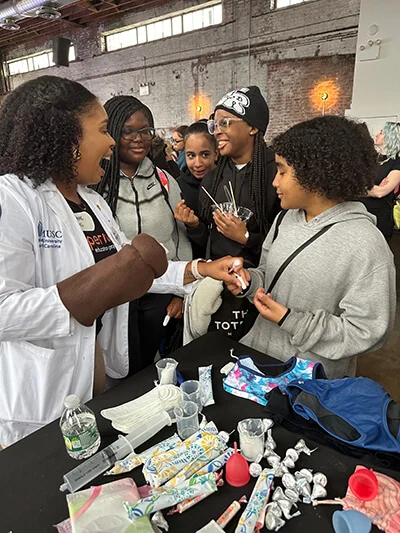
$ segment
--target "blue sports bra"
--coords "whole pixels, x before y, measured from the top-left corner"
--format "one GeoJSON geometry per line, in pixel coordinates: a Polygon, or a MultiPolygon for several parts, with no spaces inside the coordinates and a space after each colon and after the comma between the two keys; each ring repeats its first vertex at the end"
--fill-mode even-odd
{"type": "Polygon", "coordinates": [[[250,356],[240,356],[235,365],[223,381],[223,386],[226,391],[234,395],[251,400],[262,405],[267,405],[266,394],[276,387],[280,387],[281,391],[286,393],[286,385],[292,381],[301,379],[306,380],[319,378],[326,379],[326,376],[322,364],[307,360],[299,359],[294,356],[284,363],[268,364],[263,364],[255,363],[250,356]]]}

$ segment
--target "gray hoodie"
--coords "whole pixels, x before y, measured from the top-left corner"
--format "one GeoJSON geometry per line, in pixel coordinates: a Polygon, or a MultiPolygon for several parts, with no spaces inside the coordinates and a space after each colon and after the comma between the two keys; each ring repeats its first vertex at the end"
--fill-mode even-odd
{"type": "Polygon", "coordinates": [[[184,224],[174,219],[173,211],[176,205],[181,199],[181,194],[179,186],[174,178],[166,172],[162,171],[167,176],[169,184],[169,193],[161,184],[155,173],[155,168],[150,159],[146,157],[139,166],[132,180],[121,173],[116,214],[116,218],[121,228],[127,237],[131,239],[139,233],[146,233],[152,236],[168,249],[168,260],[177,260],[188,261],[192,259],[192,250],[190,242],[187,236],[184,224]]]}
{"type": "Polygon", "coordinates": [[[303,210],[289,210],[283,219],[276,240],[271,244],[276,220],[264,243],[259,268],[250,270],[252,276],[250,289],[246,296],[252,301],[256,290],[262,287],[267,288],[279,267],[295,250],[325,226],[332,223],[337,223],[300,253],[288,266],[281,276],[272,292],[272,299],[292,309],[280,327],[259,315],[252,329],[241,341],[245,344],[283,361],[294,355],[322,363],[329,378],[336,378],[355,374],[356,355],[378,349],[387,341],[394,322],[396,302],[395,271],[393,256],[383,236],[375,226],[375,217],[367,212],[363,204],[356,202],[346,202],[335,206],[307,222],[303,210]]]}

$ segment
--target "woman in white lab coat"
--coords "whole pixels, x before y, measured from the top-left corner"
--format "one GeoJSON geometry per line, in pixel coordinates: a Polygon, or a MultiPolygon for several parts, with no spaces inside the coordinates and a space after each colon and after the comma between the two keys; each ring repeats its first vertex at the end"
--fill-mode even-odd
{"type": "Polygon", "coordinates": [[[6,97],[0,110],[0,444],[9,445],[61,415],[65,396],[76,392],[85,402],[92,397],[94,389],[104,390],[104,373],[113,378],[123,378],[128,372],[128,302],[143,295],[167,267],[166,253],[155,240],[146,235],[129,243],[114,221],[107,203],[87,185],[99,182],[103,173],[100,163],[104,157],[109,157],[115,144],[107,130],[107,115],[95,96],[77,82],[45,75],[20,86],[6,97]]]}
{"type": "MultiPolygon", "coordinates": [[[[105,373],[113,379],[127,376],[129,364],[128,303],[147,292],[184,294],[191,291],[190,283],[219,269],[219,263],[181,262],[167,262],[165,250],[151,237],[143,233],[129,242],[116,224],[107,203],[87,185],[98,183],[103,175],[102,158],[109,157],[115,143],[107,131],[108,116],[97,98],[79,83],[52,76],[43,76],[20,86],[7,96],[0,107],[0,444],[9,445],[60,416],[66,395],[76,393],[86,402],[97,391],[103,390],[105,373]]],[[[228,266],[223,264],[217,278],[232,281],[228,266]]]]}

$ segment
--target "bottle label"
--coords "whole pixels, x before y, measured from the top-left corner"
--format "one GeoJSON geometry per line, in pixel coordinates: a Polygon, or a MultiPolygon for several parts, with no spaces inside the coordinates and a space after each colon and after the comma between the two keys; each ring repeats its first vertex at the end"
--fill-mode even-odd
{"type": "Polygon", "coordinates": [[[77,435],[70,436],[65,434],[63,435],[65,443],[67,449],[73,452],[76,452],[85,450],[95,443],[99,436],[98,428],[96,423],[93,423],[83,432],[77,435]]]}

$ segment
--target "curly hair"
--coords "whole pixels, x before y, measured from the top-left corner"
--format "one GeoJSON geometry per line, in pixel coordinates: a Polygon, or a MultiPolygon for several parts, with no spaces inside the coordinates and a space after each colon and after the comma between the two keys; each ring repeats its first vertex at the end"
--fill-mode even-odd
{"type": "Polygon", "coordinates": [[[82,136],[82,130],[80,117],[91,109],[98,101],[94,95],[79,83],[55,76],[43,76],[25,83],[14,90],[4,99],[0,108],[0,175],[11,173],[15,174],[22,179],[26,175],[37,187],[50,178],[59,182],[68,182],[74,180],[76,175],[74,153],[82,136]]]}
{"type": "Polygon", "coordinates": [[[288,164],[294,169],[294,176],[304,189],[332,200],[350,201],[366,195],[368,190],[374,185],[377,160],[377,154],[374,148],[374,143],[365,125],[342,117],[334,116],[323,116],[295,125],[287,131],[277,136],[272,143],[272,147],[277,155],[285,159],[288,164]]]}
{"type": "Polygon", "coordinates": [[[123,127],[125,123],[135,112],[142,111],[148,120],[150,127],[154,127],[154,118],[149,108],[134,96],[122,95],[111,98],[103,105],[109,117],[108,130],[111,136],[115,139],[116,145],[109,160],[102,163],[105,173],[100,183],[93,188],[105,198],[115,216],[117,206],[120,178],[120,160],[119,153],[121,133],[123,127]]]}

